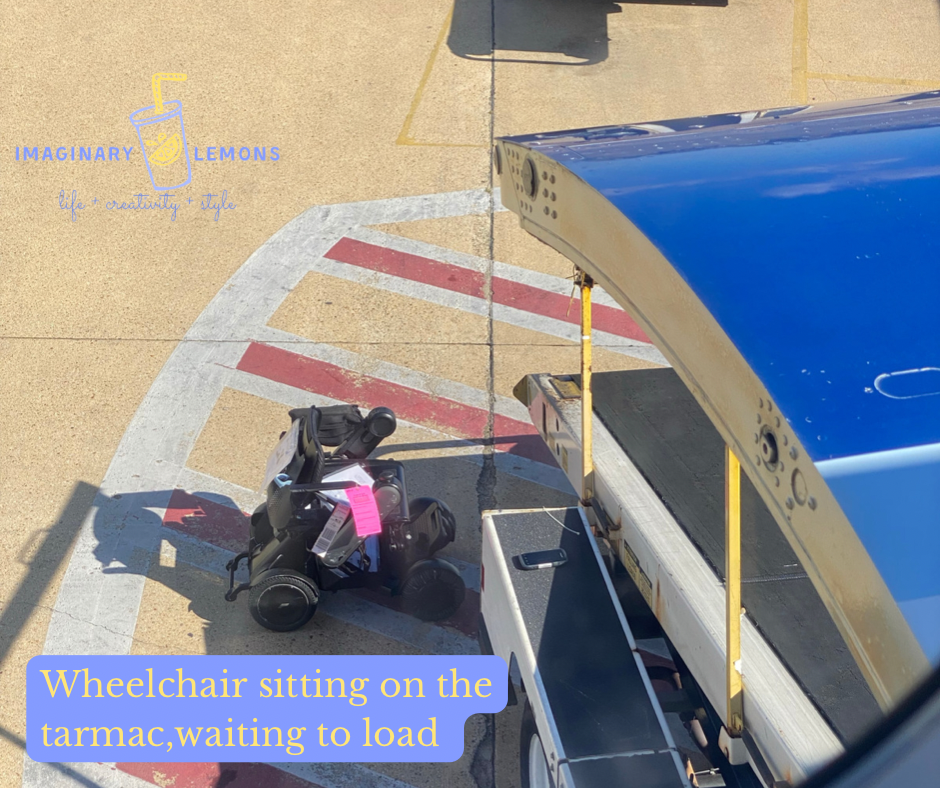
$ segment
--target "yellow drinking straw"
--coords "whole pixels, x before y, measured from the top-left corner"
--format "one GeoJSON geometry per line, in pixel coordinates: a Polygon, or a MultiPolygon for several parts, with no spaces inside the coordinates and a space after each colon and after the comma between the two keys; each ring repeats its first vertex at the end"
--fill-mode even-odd
{"type": "Polygon", "coordinates": [[[185,81],[187,77],[185,73],[168,73],[162,72],[160,73],[154,73],[152,77],[152,89],[154,100],[154,116],[163,115],[164,107],[161,90],[161,81],[185,81]]]}

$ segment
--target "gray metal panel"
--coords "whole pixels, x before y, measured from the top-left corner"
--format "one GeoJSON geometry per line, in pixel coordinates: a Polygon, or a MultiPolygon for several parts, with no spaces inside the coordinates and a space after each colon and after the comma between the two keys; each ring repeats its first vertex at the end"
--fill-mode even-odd
{"type": "MultiPolygon", "coordinates": [[[[537,660],[539,677],[567,759],[645,752],[664,753],[656,762],[662,766],[646,766],[660,775],[655,785],[684,786],[651,698],[612,599],[578,508],[555,510],[493,513],[492,517],[529,640],[537,660]],[[561,547],[568,555],[567,563],[551,570],[519,570],[515,558],[522,553],[561,547]]],[[[611,783],[575,780],[578,787],[607,785],[611,783]]]]}

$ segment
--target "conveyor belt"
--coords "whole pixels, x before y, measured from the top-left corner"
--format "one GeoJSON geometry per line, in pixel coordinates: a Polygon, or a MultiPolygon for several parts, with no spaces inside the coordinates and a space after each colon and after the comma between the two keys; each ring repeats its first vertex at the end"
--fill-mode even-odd
{"type": "MultiPolygon", "coordinates": [[[[651,369],[594,374],[593,381],[595,411],[722,580],[724,573],[724,442],[673,369],[651,369]]],[[[880,715],[880,709],[828,613],[786,539],[750,482],[742,475],[742,546],[743,604],[749,616],[844,742],[855,738],[880,715]]]]}
{"type": "Polygon", "coordinates": [[[606,787],[611,775],[644,776],[643,784],[651,787],[684,785],[656,710],[609,591],[578,508],[543,511],[510,511],[491,514],[512,587],[535,658],[548,705],[567,759],[581,776],[574,785],[606,787]],[[525,571],[518,568],[515,558],[525,552],[560,548],[567,552],[568,562],[557,568],[525,571]]]}

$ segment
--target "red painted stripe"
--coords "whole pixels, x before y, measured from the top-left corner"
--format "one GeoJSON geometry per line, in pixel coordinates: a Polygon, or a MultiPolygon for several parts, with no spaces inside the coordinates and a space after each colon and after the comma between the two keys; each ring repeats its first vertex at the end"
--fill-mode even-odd
{"type": "Polygon", "coordinates": [[[163,788],[259,788],[320,788],[315,784],[307,781],[264,763],[117,763],[116,768],[122,772],[163,788]]]}
{"type": "MultiPolygon", "coordinates": [[[[481,440],[486,430],[488,416],[487,411],[398,384],[350,371],[335,365],[278,348],[258,343],[251,343],[236,367],[243,371],[345,402],[352,402],[366,408],[382,405],[391,408],[401,419],[437,429],[460,438],[481,440]]],[[[494,418],[495,448],[554,466],[555,460],[532,425],[497,414],[494,418]]]]}
{"type": "Polygon", "coordinates": [[[249,518],[236,508],[217,503],[181,490],[174,490],[164,516],[163,524],[171,529],[236,553],[244,551],[247,547],[249,535],[249,518]]]}
{"type": "MultiPolygon", "coordinates": [[[[330,259],[483,299],[485,281],[482,273],[451,264],[343,237],[324,256],[330,259]]],[[[496,303],[573,324],[580,324],[580,301],[577,297],[572,301],[569,296],[544,290],[530,285],[495,276],[492,280],[493,299],[496,303]]],[[[604,305],[593,304],[592,309],[593,326],[597,329],[623,337],[650,343],[649,338],[628,314],[621,309],[604,305]]]]}
{"type": "Polygon", "coordinates": [[[431,285],[483,299],[485,279],[482,273],[450,264],[344,237],[333,246],[324,256],[330,259],[406,279],[431,285]]]}
{"type": "MultiPolygon", "coordinates": [[[[494,277],[492,281],[493,301],[497,303],[574,324],[580,324],[580,299],[539,289],[529,285],[501,278],[494,277]]],[[[621,309],[592,303],[592,324],[594,328],[626,338],[649,343],[649,338],[628,314],[621,309]]]]}

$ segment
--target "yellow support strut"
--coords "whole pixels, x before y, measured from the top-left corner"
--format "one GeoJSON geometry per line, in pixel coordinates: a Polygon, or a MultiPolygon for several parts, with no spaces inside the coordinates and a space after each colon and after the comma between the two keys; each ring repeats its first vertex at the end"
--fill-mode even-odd
{"type": "Polygon", "coordinates": [[[740,503],[740,462],[730,447],[726,446],[725,505],[726,642],[727,712],[726,728],[731,736],[740,736],[744,727],[742,677],[740,668],[741,652],[741,530],[740,503]]]}
{"type": "Polygon", "coordinates": [[[592,422],[593,406],[592,387],[591,296],[594,283],[592,278],[582,271],[577,275],[580,286],[581,316],[581,381],[582,435],[582,488],[581,493],[582,503],[587,505],[594,495],[594,472],[592,446],[592,422]]]}

